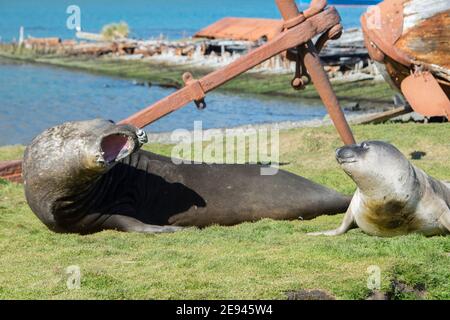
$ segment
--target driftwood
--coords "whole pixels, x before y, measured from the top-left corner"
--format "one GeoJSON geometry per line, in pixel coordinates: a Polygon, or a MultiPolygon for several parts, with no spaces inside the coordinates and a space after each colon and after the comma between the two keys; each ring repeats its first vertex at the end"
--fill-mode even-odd
{"type": "Polygon", "coordinates": [[[47,38],[29,38],[23,41],[25,45],[36,46],[56,46],[60,44],[61,43],[61,39],[56,37],[51,37],[47,38]]]}
{"type": "Polygon", "coordinates": [[[105,40],[101,34],[85,32],[78,31],[80,32],[76,32],[76,36],[77,38],[82,40],[97,41],[105,41],[105,40]]]}
{"type": "Polygon", "coordinates": [[[86,55],[99,56],[111,53],[115,53],[123,55],[128,54],[133,54],[136,47],[136,45],[127,43],[105,42],[87,43],[83,42],[72,45],[64,46],[62,49],[66,54],[71,55],[86,55]]]}
{"type": "Polygon", "coordinates": [[[364,38],[361,29],[349,29],[344,31],[340,39],[327,42],[325,47],[321,50],[320,55],[321,59],[326,63],[330,65],[347,65],[354,64],[369,58],[367,50],[364,44],[364,38]]]}
{"type": "Polygon", "coordinates": [[[113,43],[107,42],[101,43],[81,43],[74,46],[68,50],[69,55],[70,54],[84,54],[97,56],[113,52],[117,50],[117,46],[113,43]]]}
{"type": "Polygon", "coordinates": [[[401,106],[403,107],[394,108],[394,109],[378,113],[374,115],[370,115],[351,121],[349,121],[353,124],[374,124],[381,123],[393,118],[409,113],[413,111],[410,106],[401,106]]]}

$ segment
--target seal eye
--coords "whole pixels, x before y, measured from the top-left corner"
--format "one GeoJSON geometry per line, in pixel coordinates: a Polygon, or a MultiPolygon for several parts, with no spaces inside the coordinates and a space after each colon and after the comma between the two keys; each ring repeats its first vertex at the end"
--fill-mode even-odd
{"type": "Polygon", "coordinates": [[[363,142],[362,144],[361,142],[361,147],[364,149],[368,149],[369,148],[369,144],[367,142],[363,142]]]}

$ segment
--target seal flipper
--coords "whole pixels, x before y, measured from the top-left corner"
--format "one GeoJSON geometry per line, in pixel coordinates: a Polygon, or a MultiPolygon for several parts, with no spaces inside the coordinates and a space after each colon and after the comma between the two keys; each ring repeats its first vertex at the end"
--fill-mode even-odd
{"type": "Polygon", "coordinates": [[[104,230],[114,230],[128,232],[153,233],[167,233],[179,231],[186,228],[178,226],[165,226],[146,224],[134,218],[127,216],[114,214],[103,223],[102,228],[104,230]]]}
{"type": "Polygon", "coordinates": [[[308,233],[307,235],[314,236],[323,235],[330,236],[334,236],[341,235],[352,229],[357,227],[352,210],[352,205],[351,203],[347,211],[344,216],[344,218],[340,226],[336,229],[325,231],[308,233]]]}
{"type": "Polygon", "coordinates": [[[450,233],[450,208],[446,207],[446,209],[442,214],[439,219],[439,221],[442,225],[443,226],[448,230],[446,231],[450,233]]]}

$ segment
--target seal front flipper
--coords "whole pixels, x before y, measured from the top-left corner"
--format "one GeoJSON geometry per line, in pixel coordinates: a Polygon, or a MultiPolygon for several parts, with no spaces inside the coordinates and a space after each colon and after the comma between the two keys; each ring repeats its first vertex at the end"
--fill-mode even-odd
{"type": "Polygon", "coordinates": [[[330,236],[334,236],[341,235],[352,229],[357,227],[356,223],[354,219],[354,215],[352,211],[352,204],[351,202],[350,206],[344,216],[344,218],[342,224],[336,229],[326,231],[309,233],[306,235],[314,236],[323,235],[330,236]]]}
{"type": "Polygon", "coordinates": [[[450,210],[447,206],[444,211],[441,216],[440,215],[439,221],[443,227],[447,230],[448,233],[450,233],[450,210]]]}
{"type": "Polygon", "coordinates": [[[179,231],[186,228],[177,226],[165,226],[146,224],[134,218],[127,216],[114,214],[103,223],[102,228],[104,230],[108,229],[113,230],[128,232],[153,233],[169,233],[179,231]]]}

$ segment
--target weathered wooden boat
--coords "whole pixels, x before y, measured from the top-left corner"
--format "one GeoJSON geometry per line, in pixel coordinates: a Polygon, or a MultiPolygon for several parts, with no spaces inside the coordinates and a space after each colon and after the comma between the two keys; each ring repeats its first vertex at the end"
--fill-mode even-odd
{"type": "Polygon", "coordinates": [[[372,59],[383,64],[385,77],[390,83],[401,91],[414,110],[426,116],[444,116],[450,119],[450,63],[449,59],[450,49],[450,0],[386,0],[375,6],[370,7],[362,17],[361,22],[367,48],[372,59]]]}

